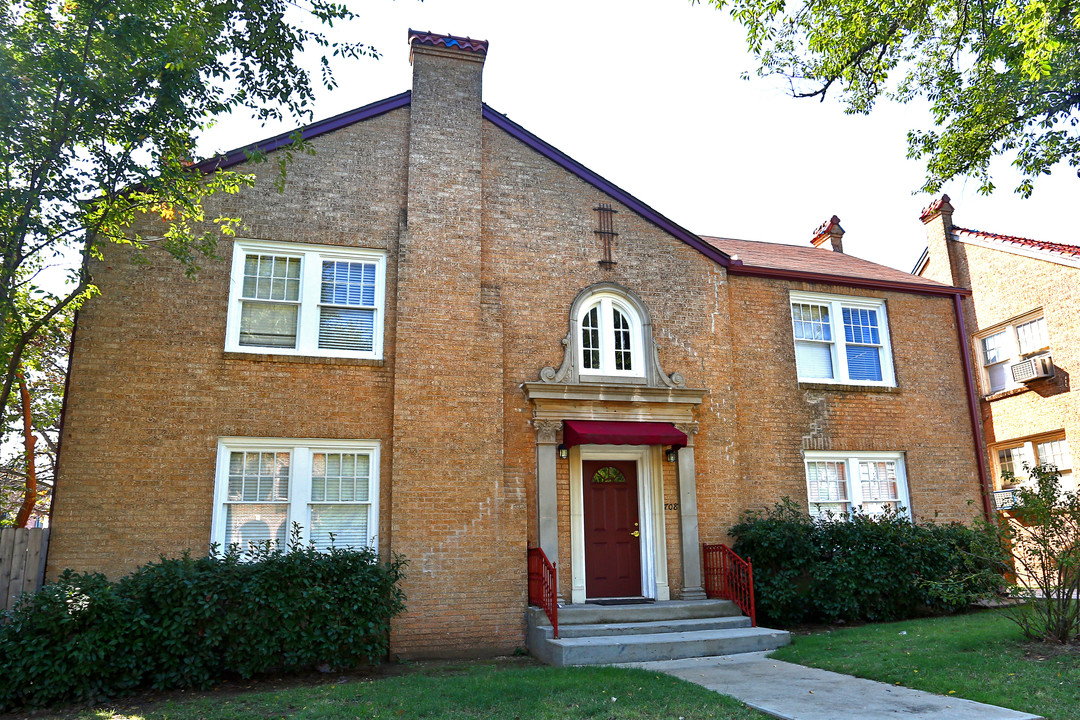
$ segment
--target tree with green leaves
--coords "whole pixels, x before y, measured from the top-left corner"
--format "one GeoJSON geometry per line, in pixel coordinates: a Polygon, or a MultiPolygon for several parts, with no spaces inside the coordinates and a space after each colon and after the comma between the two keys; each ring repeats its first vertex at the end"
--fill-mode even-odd
{"type": "Polygon", "coordinates": [[[804,0],[790,4],[780,0],[708,0],[709,4],[726,11],[746,28],[749,47],[759,60],[758,75],[778,75],[788,79],[793,96],[824,99],[831,92],[839,95],[850,113],[869,113],[881,97],[905,102],[920,97],[929,101],[936,128],[908,132],[909,158],[925,158],[927,173],[922,190],[936,194],[949,179],[960,176],[976,177],[985,195],[994,189],[989,162],[998,155],[1010,156],[1023,178],[1015,190],[1026,198],[1032,193],[1034,180],[1062,161],[1075,168],[1080,162],[1080,6],[1069,0],[881,0],[804,0]]]}
{"type": "Polygon", "coordinates": [[[69,304],[51,320],[25,347],[16,379],[17,389],[11,394],[4,420],[5,435],[18,436],[21,441],[4,447],[0,456],[0,525],[9,524],[24,528],[34,516],[46,516],[50,510],[52,488],[55,480],[61,417],[74,312],[69,304]]]}
{"type": "Polygon", "coordinates": [[[0,273],[0,408],[8,408],[35,339],[63,325],[62,319],[96,291],[86,263],[111,242],[132,246],[137,259],[147,252],[168,252],[193,275],[202,256],[214,256],[218,239],[234,234],[242,219],[206,216],[203,201],[214,193],[234,193],[254,181],[250,175],[222,171],[207,173],[191,170],[197,136],[223,114],[247,111],[263,121],[290,119],[309,122],[316,86],[335,87],[331,58],[377,57],[374,49],[361,43],[332,43],[320,28],[355,18],[345,5],[326,0],[0,0],[0,242],[4,246],[0,273]],[[133,222],[145,212],[169,221],[162,237],[144,237],[132,231],[133,222]],[[300,52],[313,47],[322,53],[317,81],[303,64],[300,52]]]}

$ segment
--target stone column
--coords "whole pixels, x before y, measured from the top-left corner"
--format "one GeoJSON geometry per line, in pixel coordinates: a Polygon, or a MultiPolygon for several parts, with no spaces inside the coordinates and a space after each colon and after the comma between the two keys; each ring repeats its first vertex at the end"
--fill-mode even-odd
{"type": "Polygon", "coordinates": [[[557,489],[557,452],[558,434],[562,427],[562,422],[557,420],[535,420],[536,446],[538,531],[539,545],[553,565],[558,563],[557,489]]]}
{"type": "Polygon", "coordinates": [[[683,584],[681,597],[685,600],[706,599],[705,591],[702,586],[701,547],[699,539],[694,452],[694,436],[698,430],[697,423],[675,425],[687,435],[687,447],[678,450],[677,468],[680,504],[680,523],[683,584]]]}

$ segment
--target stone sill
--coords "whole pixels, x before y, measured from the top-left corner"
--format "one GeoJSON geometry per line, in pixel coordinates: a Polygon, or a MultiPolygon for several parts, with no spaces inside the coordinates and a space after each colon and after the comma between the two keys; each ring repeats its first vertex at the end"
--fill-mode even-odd
{"type": "Polygon", "coordinates": [[[988,395],[982,397],[983,401],[991,402],[1023,394],[1027,392],[1031,392],[1033,388],[1026,386],[1004,390],[988,395]]]}
{"type": "Polygon", "coordinates": [[[899,387],[893,386],[877,386],[825,383],[816,383],[800,382],[798,386],[800,390],[829,391],[855,393],[872,393],[899,394],[901,391],[899,387]]]}
{"type": "Polygon", "coordinates": [[[385,359],[348,358],[315,356],[236,352],[227,351],[222,354],[225,361],[271,362],[278,363],[311,364],[347,366],[385,367],[385,359]]]}

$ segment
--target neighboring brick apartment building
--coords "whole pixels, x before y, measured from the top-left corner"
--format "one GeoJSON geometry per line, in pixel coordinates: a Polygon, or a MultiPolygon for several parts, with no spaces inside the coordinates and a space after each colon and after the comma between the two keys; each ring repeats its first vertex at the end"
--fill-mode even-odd
{"type": "Polygon", "coordinates": [[[1018,479],[1026,479],[1023,465],[1054,464],[1061,470],[1063,490],[1077,490],[1069,446],[1080,434],[1080,397],[1071,391],[1071,374],[1080,369],[1080,246],[1034,240],[956,227],[952,220],[954,209],[947,194],[928,207],[921,216],[928,230],[928,246],[913,271],[916,275],[971,290],[963,302],[972,363],[976,369],[973,390],[979,395],[987,464],[994,483],[996,505],[1004,510],[1012,505],[1014,483],[1001,480],[1003,473],[1011,473],[1018,479]]]}
{"type": "MultiPolygon", "coordinates": [[[[814,510],[903,506],[921,516],[967,521],[982,511],[972,400],[954,390],[965,385],[955,288],[844,255],[838,219],[822,225],[813,248],[696,236],[536,137],[480,101],[487,42],[412,32],[413,90],[306,128],[316,153],[291,164],[285,194],[276,193],[267,164],[243,168],[258,175],[257,187],[217,201],[216,212],[244,216],[248,227],[191,281],[167,259],[135,267],[118,250],[93,268],[101,292],[78,315],[49,562],[53,576],[64,566],[119,575],[166,552],[282,536],[291,520],[313,541],[371,542],[408,558],[408,612],[394,624],[393,651],[405,655],[506,651],[525,644],[526,547],[538,545],[558,564],[561,595],[568,604],[602,596],[702,597],[700,542],[720,542],[744,511],[791,497],[814,510]]],[[[246,156],[237,151],[202,167],[239,166],[246,156]]],[[[282,137],[259,144],[270,151],[288,141],[282,137]]]]}

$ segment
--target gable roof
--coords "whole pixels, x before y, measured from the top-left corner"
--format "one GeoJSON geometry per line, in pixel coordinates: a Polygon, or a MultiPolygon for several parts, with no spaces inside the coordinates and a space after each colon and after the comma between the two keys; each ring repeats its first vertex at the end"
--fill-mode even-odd
{"type": "MultiPolygon", "coordinates": [[[[645,203],[586,167],[484,103],[482,107],[482,117],[586,182],[619,201],[641,216],[725,267],[730,263],[727,255],[660,213],[645,203]]],[[[247,161],[249,154],[255,151],[269,152],[292,144],[294,132],[299,132],[302,138],[308,140],[411,104],[411,90],[399,94],[300,128],[296,131],[286,132],[227,152],[196,164],[193,168],[206,173],[228,168],[247,161]]]]}
{"type": "MultiPolygon", "coordinates": [[[[482,107],[482,117],[585,182],[610,196],[658,227],[724,267],[732,274],[753,275],[918,293],[951,294],[964,291],[848,255],[818,248],[702,236],[692,233],[629,193],[604,178],[484,103],[482,107]]],[[[193,165],[194,169],[207,173],[244,163],[252,151],[269,152],[290,145],[295,133],[308,140],[409,105],[411,101],[411,90],[281,134],[227,152],[193,165]]]]}
{"type": "Polygon", "coordinates": [[[247,161],[250,153],[255,151],[268,152],[290,145],[293,141],[293,135],[298,132],[303,139],[307,140],[408,105],[411,101],[411,90],[401,93],[305,126],[294,130],[290,131],[234,149],[195,164],[192,168],[207,173],[229,168],[247,161]]]}
{"type": "Polygon", "coordinates": [[[702,238],[731,256],[732,264],[727,271],[734,275],[751,275],[908,292],[952,295],[961,291],[957,288],[865,260],[854,256],[818,247],[792,245],[716,237],[702,238]]]}
{"type": "Polygon", "coordinates": [[[1062,264],[1080,267],[1080,246],[1032,239],[964,228],[953,226],[951,232],[957,241],[964,242],[1029,256],[1062,264]]]}
{"type": "Polygon", "coordinates": [[[727,253],[669,219],[629,193],[620,188],[514,122],[504,115],[492,109],[485,103],[483,107],[483,117],[536,151],[591,185],[614,198],[657,226],[725,267],[729,266],[730,260],[727,253]]]}

